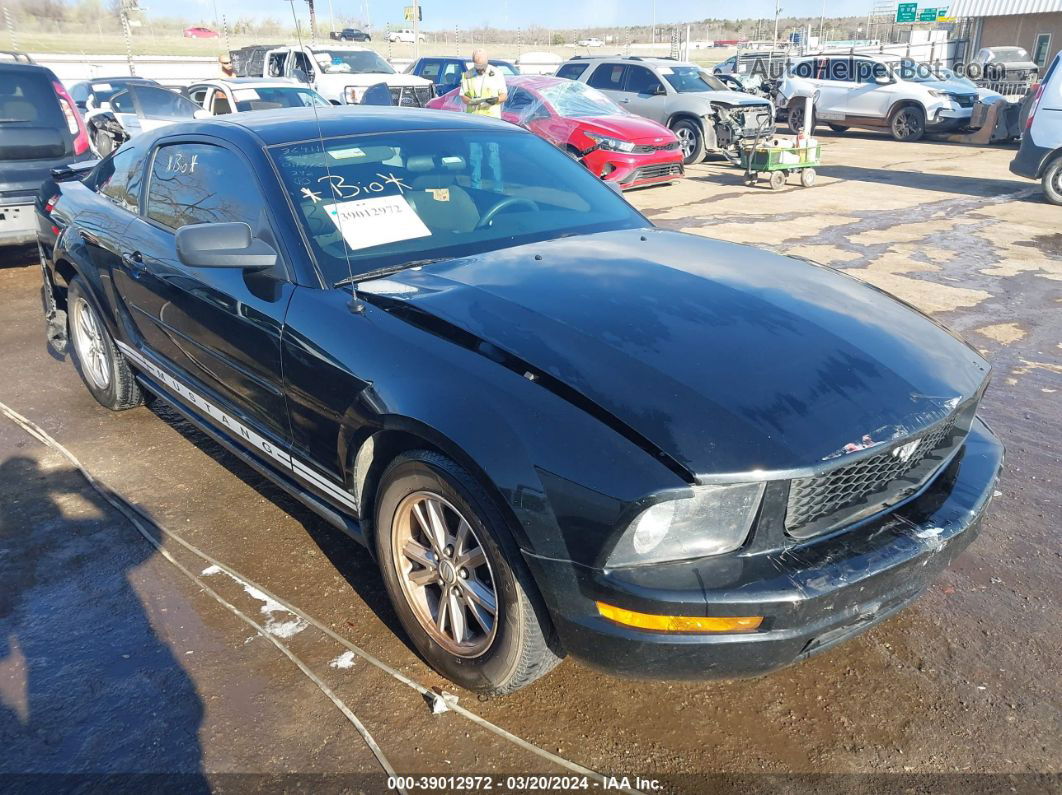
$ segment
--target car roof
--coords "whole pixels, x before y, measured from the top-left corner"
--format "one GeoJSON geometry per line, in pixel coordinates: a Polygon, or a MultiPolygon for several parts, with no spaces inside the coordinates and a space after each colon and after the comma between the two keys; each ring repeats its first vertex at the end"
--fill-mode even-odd
{"type": "Polygon", "coordinates": [[[565,78],[556,77],[551,75],[514,75],[506,76],[506,84],[531,89],[540,89],[561,83],[566,84],[573,82],[565,78]]]}
{"type": "MultiPolygon", "coordinates": [[[[237,78],[216,78],[198,81],[191,85],[199,85],[225,86],[240,87],[255,86],[262,87],[288,87],[300,85],[295,81],[290,79],[272,78],[248,77],[239,77],[237,78]]],[[[309,86],[302,86],[308,89],[309,86]]]]}
{"type": "Polygon", "coordinates": [[[11,72],[35,72],[49,77],[55,79],[53,72],[49,68],[36,64],[30,63],[0,60],[0,71],[11,72]]]}
{"type": "Polygon", "coordinates": [[[164,126],[158,130],[158,135],[211,133],[218,134],[219,127],[240,128],[252,134],[267,146],[313,139],[321,136],[326,138],[350,135],[395,132],[427,131],[443,129],[520,131],[519,127],[505,121],[475,114],[442,113],[438,110],[376,106],[334,106],[309,114],[292,114],[290,109],[275,109],[246,112],[164,126]]]}

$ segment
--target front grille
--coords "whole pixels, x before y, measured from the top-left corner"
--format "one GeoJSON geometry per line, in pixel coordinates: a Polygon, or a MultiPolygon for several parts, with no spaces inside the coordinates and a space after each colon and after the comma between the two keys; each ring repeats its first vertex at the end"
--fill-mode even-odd
{"type": "Polygon", "coordinates": [[[967,108],[973,107],[976,101],[977,96],[973,94],[968,94],[964,95],[960,94],[961,95],[955,95],[956,102],[960,107],[967,108]]]}
{"type": "Polygon", "coordinates": [[[677,140],[665,144],[657,145],[636,145],[633,152],[637,154],[647,154],[662,151],[668,151],[677,150],[679,147],[679,143],[677,140]]]}
{"type": "Polygon", "coordinates": [[[906,499],[921,489],[962,444],[976,409],[976,400],[920,434],[892,442],[883,451],[836,468],[818,476],[792,479],[787,506],[786,531],[792,537],[805,539],[869,516],[906,499]]]}
{"type": "Polygon", "coordinates": [[[428,101],[432,99],[434,94],[431,86],[390,86],[389,88],[393,102],[396,106],[407,107],[425,107],[428,101]]]}
{"type": "Polygon", "coordinates": [[[673,163],[667,164],[644,166],[635,170],[627,182],[634,182],[645,179],[661,178],[666,177],[680,177],[685,173],[681,163],[673,163]]]}

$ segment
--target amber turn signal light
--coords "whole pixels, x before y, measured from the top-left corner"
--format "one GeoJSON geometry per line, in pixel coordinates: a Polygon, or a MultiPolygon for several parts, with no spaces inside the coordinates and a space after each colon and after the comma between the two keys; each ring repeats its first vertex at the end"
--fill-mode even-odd
{"type": "Polygon", "coordinates": [[[763,616],[739,617],[728,617],[668,616],[642,613],[621,608],[598,601],[596,605],[600,615],[622,625],[643,629],[670,632],[748,632],[756,630],[763,622],[763,616]]]}

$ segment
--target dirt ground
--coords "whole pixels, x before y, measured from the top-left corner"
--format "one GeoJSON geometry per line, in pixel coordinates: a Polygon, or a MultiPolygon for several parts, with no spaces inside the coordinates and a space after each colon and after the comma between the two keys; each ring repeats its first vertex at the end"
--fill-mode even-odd
{"type": "Polygon", "coordinates": [[[426,688],[447,686],[406,645],[369,555],[211,443],[162,405],[116,414],[97,406],[70,365],[46,349],[33,251],[0,252],[0,401],[34,421],[71,450],[91,473],[200,552],[163,537],[168,560],[80,478],[70,463],[0,416],[0,772],[181,774],[188,788],[317,784],[382,789],[381,765],[340,703],[368,730],[389,763],[401,774],[565,774],[567,761],[607,775],[658,778],[663,789],[690,792],[718,789],[787,791],[782,774],[836,774],[796,781],[834,791],[1044,791],[1062,786],[1060,463],[1062,450],[1062,209],[1043,203],[1037,186],[1008,174],[1012,151],[933,143],[897,144],[877,134],[826,135],[819,185],[813,188],[745,188],[737,171],[716,162],[693,167],[683,183],[628,194],[656,224],[803,256],[846,270],[929,312],[982,350],[996,370],[981,413],[1008,446],[1005,470],[981,536],[918,602],[869,632],[809,661],[761,679],[702,683],[644,682],[611,678],[571,660],[513,697],[484,701],[460,692],[458,704],[532,745],[531,749],[453,710],[435,716],[419,692],[352,651],[351,643],[426,688]]]}

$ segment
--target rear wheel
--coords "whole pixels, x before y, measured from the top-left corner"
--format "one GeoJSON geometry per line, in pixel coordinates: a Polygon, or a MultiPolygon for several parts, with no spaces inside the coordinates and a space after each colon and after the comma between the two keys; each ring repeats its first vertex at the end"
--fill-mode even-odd
{"type": "Polygon", "coordinates": [[[422,450],[404,454],[391,463],[382,477],[377,499],[376,546],[385,584],[398,617],[418,652],[439,673],[467,689],[496,696],[520,689],[549,671],[560,659],[549,646],[551,628],[546,610],[515,546],[503,528],[504,519],[488,493],[460,466],[438,453],[422,450]]]}
{"type": "Polygon", "coordinates": [[[132,408],[143,404],[143,396],[125,359],[117,349],[89,294],[79,278],[75,277],[70,283],[68,291],[68,315],[69,333],[76,367],[88,390],[101,405],[114,411],[132,408]]]}
{"type": "Polygon", "coordinates": [[[848,126],[832,123],[828,123],[827,125],[833,132],[841,133],[846,131],[850,128],[848,126]]]}
{"type": "Polygon", "coordinates": [[[691,165],[699,162],[704,158],[705,150],[703,136],[700,126],[691,120],[681,119],[672,124],[671,128],[677,137],[683,154],[683,165],[691,165]]]}
{"type": "Polygon", "coordinates": [[[771,172],[769,182],[771,189],[776,190],[781,189],[786,184],[787,174],[785,171],[780,170],[771,172]]]}
{"type": "Polygon", "coordinates": [[[914,142],[921,139],[925,131],[925,113],[921,108],[913,106],[906,106],[895,112],[890,123],[890,130],[895,140],[905,142],[914,142]]]}
{"type": "Polygon", "coordinates": [[[1055,158],[1053,162],[1049,164],[1042,178],[1042,183],[1045,196],[1050,203],[1057,205],[1062,205],[1062,155],[1055,158]]]}

